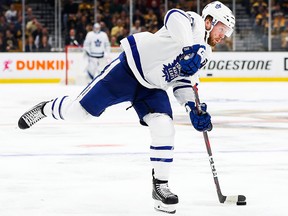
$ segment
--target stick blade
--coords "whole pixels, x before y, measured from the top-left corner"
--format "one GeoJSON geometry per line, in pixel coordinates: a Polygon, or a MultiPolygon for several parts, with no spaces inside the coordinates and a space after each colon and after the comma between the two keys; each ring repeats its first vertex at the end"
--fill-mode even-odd
{"type": "Polygon", "coordinates": [[[224,203],[227,204],[233,204],[240,205],[244,205],[248,204],[246,202],[246,197],[243,195],[239,195],[237,196],[227,196],[224,203]]]}

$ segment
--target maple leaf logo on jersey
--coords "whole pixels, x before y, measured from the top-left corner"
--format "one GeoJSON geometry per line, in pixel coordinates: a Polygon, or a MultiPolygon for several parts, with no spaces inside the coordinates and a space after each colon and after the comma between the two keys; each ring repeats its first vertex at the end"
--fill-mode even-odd
{"type": "Polygon", "coordinates": [[[96,47],[100,47],[102,42],[98,39],[94,42],[96,47]]]}
{"type": "Polygon", "coordinates": [[[178,55],[180,56],[177,56],[175,60],[172,61],[174,62],[167,64],[169,65],[165,65],[164,63],[162,71],[164,73],[163,77],[165,77],[165,81],[170,82],[179,76],[181,69],[181,67],[179,63],[180,57],[182,55],[178,55]]]}

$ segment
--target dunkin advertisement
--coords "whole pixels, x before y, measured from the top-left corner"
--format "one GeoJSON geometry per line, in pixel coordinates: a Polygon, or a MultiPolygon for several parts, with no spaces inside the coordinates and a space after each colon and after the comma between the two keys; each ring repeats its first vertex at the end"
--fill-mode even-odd
{"type": "Polygon", "coordinates": [[[9,80],[13,83],[13,79],[21,81],[22,80],[32,81],[33,79],[45,82],[45,80],[48,82],[58,82],[65,77],[66,66],[65,55],[62,53],[4,53],[0,53],[0,79],[5,81],[5,79],[9,80]]]}

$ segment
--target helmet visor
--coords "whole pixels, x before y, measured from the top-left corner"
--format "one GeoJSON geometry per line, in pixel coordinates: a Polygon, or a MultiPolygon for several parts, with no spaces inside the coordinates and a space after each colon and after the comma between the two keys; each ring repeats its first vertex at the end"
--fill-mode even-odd
{"type": "Polygon", "coordinates": [[[231,28],[226,25],[220,21],[219,21],[215,24],[217,25],[214,25],[217,29],[218,32],[226,36],[226,37],[230,37],[232,34],[234,29],[231,28]]]}

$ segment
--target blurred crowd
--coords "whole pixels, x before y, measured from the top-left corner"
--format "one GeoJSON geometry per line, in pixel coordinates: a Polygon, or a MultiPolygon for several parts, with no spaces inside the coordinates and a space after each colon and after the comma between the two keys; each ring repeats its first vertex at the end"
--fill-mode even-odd
{"type": "MultiPolygon", "coordinates": [[[[97,13],[96,20],[100,23],[102,31],[106,32],[110,38],[111,46],[119,46],[120,40],[130,34],[144,31],[155,32],[163,25],[163,20],[165,13],[165,5],[163,0],[134,0],[134,12],[132,20],[133,24],[131,31],[130,30],[129,4],[129,0],[113,0],[109,1],[105,0],[97,0],[97,13]]],[[[63,25],[67,35],[66,42],[73,41],[75,37],[79,44],[82,44],[87,31],[91,31],[94,18],[93,1],[86,1],[77,4],[74,0],[68,0],[64,6],[63,13],[63,25]],[[72,36],[72,40],[68,39],[72,36]],[[74,30],[70,32],[72,28],[74,30]]],[[[168,8],[180,8],[184,10],[197,10],[196,1],[178,0],[179,1],[172,0],[168,2],[168,8]]]]}
{"type": "MultiPolygon", "coordinates": [[[[273,0],[271,4],[271,21],[272,19],[271,28],[271,33],[274,39],[279,39],[281,42],[281,48],[288,48],[288,0],[273,0]]],[[[253,26],[256,34],[260,37],[267,37],[269,28],[269,21],[268,23],[269,18],[268,1],[266,0],[247,0],[246,3],[246,8],[247,12],[250,16],[254,18],[254,24],[253,26]]]]}
{"type": "MultiPolygon", "coordinates": [[[[22,34],[23,36],[22,27],[22,20],[23,18],[21,1],[5,0],[1,0],[0,9],[0,52],[22,52],[22,34]]],[[[25,52],[50,52],[52,48],[52,38],[49,33],[47,28],[43,24],[39,22],[37,18],[33,13],[32,9],[28,4],[25,10],[25,41],[25,52]]]]}
{"type": "MultiPolygon", "coordinates": [[[[119,46],[120,40],[130,34],[145,31],[156,32],[163,24],[163,20],[165,13],[165,7],[164,0],[134,0],[134,12],[132,20],[133,26],[130,32],[129,0],[97,0],[97,13],[96,20],[100,23],[102,31],[107,32],[112,46],[119,46]]],[[[94,13],[94,0],[84,0],[80,1],[74,0],[62,0],[61,21],[63,40],[64,45],[83,45],[84,40],[87,32],[91,31],[95,20],[94,13]]],[[[0,52],[22,51],[22,6],[20,0],[0,0],[0,52]]],[[[25,52],[46,52],[52,50],[52,34],[44,24],[39,21],[28,1],[25,8],[25,52]]],[[[267,34],[268,28],[268,11],[267,0],[242,0],[250,17],[255,20],[254,25],[255,32],[262,35],[267,34]]],[[[272,25],[272,31],[274,35],[280,35],[283,47],[287,47],[287,0],[273,0],[272,15],[273,24],[272,25]]],[[[168,0],[168,8],[180,8],[186,11],[197,11],[197,1],[193,0],[168,0]]],[[[224,40],[222,44],[217,45],[216,50],[232,50],[232,41],[231,40],[224,40]]],[[[212,1],[210,0],[200,1],[203,6],[212,1]]],[[[54,6],[54,0],[43,0],[43,2],[50,2],[54,6]]]]}

